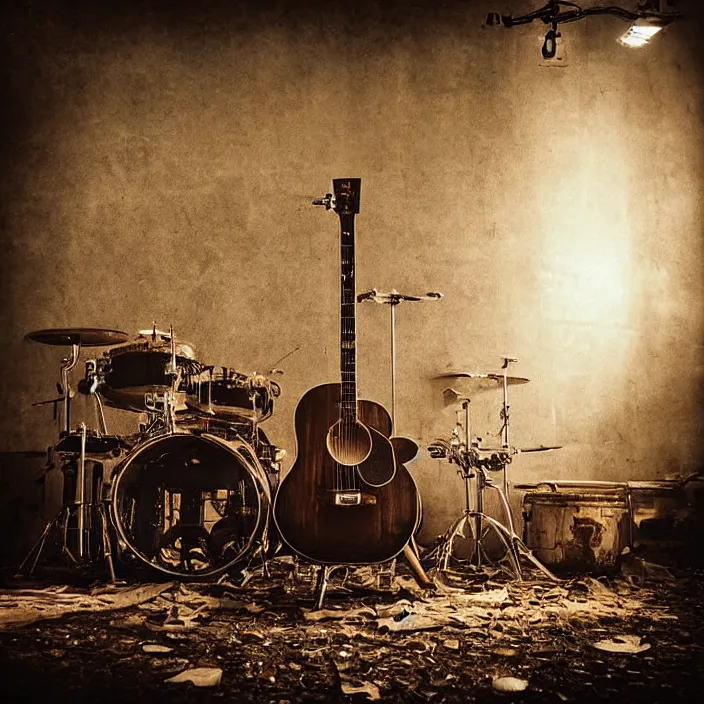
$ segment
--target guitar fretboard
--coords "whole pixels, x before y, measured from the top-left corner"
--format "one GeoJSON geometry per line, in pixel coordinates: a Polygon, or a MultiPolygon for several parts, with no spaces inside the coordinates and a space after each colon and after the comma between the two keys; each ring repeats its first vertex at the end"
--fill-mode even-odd
{"type": "Polygon", "coordinates": [[[341,322],[340,345],[341,393],[341,407],[342,417],[356,419],[357,406],[356,371],[355,270],[354,214],[341,214],[341,322]]]}

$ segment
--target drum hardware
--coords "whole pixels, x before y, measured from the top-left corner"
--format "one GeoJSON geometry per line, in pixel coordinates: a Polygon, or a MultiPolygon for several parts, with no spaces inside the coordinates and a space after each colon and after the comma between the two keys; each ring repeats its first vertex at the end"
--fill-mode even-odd
{"type": "Polygon", "coordinates": [[[269,418],[273,414],[274,400],[281,394],[281,388],[278,383],[256,372],[247,375],[228,367],[202,366],[198,371],[188,376],[185,388],[185,406],[192,411],[210,417],[233,421],[245,421],[257,424],[269,418]]]}
{"type": "Polygon", "coordinates": [[[298,345],[288,352],[272,364],[270,369],[266,370],[268,375],[276,374],[283,375],[284,371],[276,367],[278,365],[290,356],[296,352],[300,349],[300,345],[298,345]]]}
{"type": "Polygon", "coordinates": [[[98,367],[97,360],[90,359],[85,361],[85,369],[84,378],[79,381],[77,385],[78,392],[88,396],[92,396],[95,402],[96,413],[99,429],[98,433],[107,435],[107,426],[105,418],[103,404],[99,394],[97,393],[100,383],[100,376],[98,372],[98,367]]]}
{"type": "Polygon", "coordinates": [[[478,569],[487,556],[482,543],[491,528],[505,549],[513,572],[518,581],[523,579],[519,557],[523,556],[552,580],[557,578],[538,561],[516,533],[507,496],[507,468],[515,454],[524,451],[545,451],[558,448],[554,447],[513,448],[509,443],[509,410],[507,395],[508,377],[506,371],[513,359],[504,357],[504,394],[501,412],[502,426],[501,430],[502,444],[499,448],[482,447],[479,443],[471,441],[470,398],[462,399],[461,410],[457,410],[458,418],[450,440],[438,439],[427,448],[433,458],[445,458],[459,467],[458,474],[463,478],[465,505],[461,515],[450,527],[431,554],[435,559],[439,571],[447,571],[452,560],[455,538],[466,537],[468,527],[474,542],[470,558],[478,569]],[[493,488],[498,494],[504,514],[506,525],[484,513],[484,492],[486,488],[493,488]],[[489,472],[503,472],[503,481],[501,486],[495,484],[489,472]],[[471,508],[470,483],[475,478],[474,504],[476,508],[471,508]]]}
{"type": "Polygon", "coordinates": [[[171,433],[175,431],[177,425],[176,410],[176,394],[171,390],[166,390],[163,394],[146,392],[144,399],[144,406],[148,416],[148,431],[144,434],[152,434],[156,430],[160,432],[171,433]]]}
{"type": "Polygon", "coordinates": [[[139,442],[115,469],[111,483],[110,506],[122,559],[182,578],[207,578],[266,553],[269,543],[269,508],[271,501],[271,490],[266,472],[251,446],[242,440],[228,441],[207,433],[195,433],[177,425],[171,432],[160,432],[139,442]]]}
{"type": "Polygon", "coordinates": [[[114,330],[94,328],[59,328],[34,331],[26,334],[24,339],[54,346],[71,346],[70,355],[62,359],[60,373],[61,373],[60,398],[38,404],[63,402],[63,422],[64,432],[69,434],[71,426],[70,415],[70,403],[72,396],[72,391],[69,384],[69,373],[76,365],[78,361],[81,347],[104,347],[124,342],[129,338],[126,333],[114,330]]]}
{"type": "MultiPolygon", "coordinates": [[[[454,401],[461,401],[468,400],[474,394],[489,390],[501,388],[503,393],[502,398],[502,406],[499,413],[501,422],[501,426],[498,434],[501,438],[502,448],[510,448],[510,420],[508,400],[508,386],[521,385],[529,382],[528,378],[508,375],[509,365],[518,361],[515,357],[503,356],[502,373],[478,373],[455,371],[447,372],[434,376],[434,380],[449,379],[462,380],[461,385],[465,390],[464,394],[450,387],[442,393],[447,404],[454,396],[454,401]]],[[[508,496],[508,476],[506,470],[507,462],[504,466],[503,488],[504,494],[508,496]]]]}
{"type": "Polygon", "coordinates": [[[145,393],[162,393],[169,390],[174,392],[178,409],[185,409],[185,378],[202,367],[196,360],[192,345],[178,340],[174,335],[172,325],[167,333],[157,330],[155,325],[152,330],[140,330],[134,340],[106,351],[97,366],[101,381],[98,391],[109,406],[140,413],[145,412],[145,393]]]}
{"type": "Polygon", "coordinates": [[[32,577],[52,529],[58,529],[61,537],[61,553],[73,565],[92,563],[94,559],[89,550],[93,525],[88,515],[88,509],[94,509],[100,533],[100,545],[111,583],[115,583],[115,574],[108,528],[107,515],[102,498],[103,468],[99,460],[105,455],[120,455],[113,441],[105,444],[108,439],[104,436],[92,436],[103,444],[99,447],[102,452],[91,453],[87,452],[89,436],[87,426],[83,422],[77,432],[64,435],[53,450],[61,459],[61,469],[64,476],[64,496],[63,505],[54,518],[47,523],[40,537],[18,568],[16,577],[22,577],[26,563],[34,557],[27,575],[32,577]],[[69,538],[69,523],[73,516],[76,521],[76,550],[74,555],[69,538]],[[88,476],[87,462],[90,458],[91,462],[90,482],[91,492],[87,497],[88,476]],[[68,481],[75,476],[74,486],[68,481]]]}

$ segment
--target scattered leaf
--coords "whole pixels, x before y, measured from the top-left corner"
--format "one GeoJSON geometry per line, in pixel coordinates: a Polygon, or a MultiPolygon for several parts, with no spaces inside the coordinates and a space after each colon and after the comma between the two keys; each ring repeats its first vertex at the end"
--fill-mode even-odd
{"type": "Polygon", "coordinates": [[[603,651],[619,653],[629,653],[636,654],[650,649],[651,645],[646,643],[642,645],[640,636],[626,635],[620,635],[612,638],[603,640],[593,643],[594,647],[603,651]]]}
{"type": "Polygon", "coordinates": [[[222,676],[222,669],[218,668],[208,668],[203,667],[199,668],[192,668],[184,671],[171,678],[166,679],[165,682],[170,683],[181,683],[190,682],[199,687],[212,687],[220,684],[222,676]]]}
{"type": "Polygon", "coordinates": [[[413,614],[409,614],[398,621],[394,618],[378,619],[377,624],[378,628],[383,631],[397,632],[402,631],[416,631],[436,629],[442,628],[443,623],[432,617],[413,614]]]}
{"type": "Polygon", "coordinates": [[[523,679],[510,676],[503,677],[498,677],[493,679],[492,686],[495,690],[503,692],[520,692],[525,690],[528,686],[528,681],[523,679]]]}
{"type": "Polygon", "coordinates": [[[341,687],[343,694],[349,695],[360,694],[366,694],[368,699],[371,701],[376,701],[380,699],[380,693],[378,687],[372,683],[362,682],[358,685],[353,681],[342,679],[341,682],[341,687]]]}
{"type": "Polygon", "coordinates": [[[169,653],[173,651],[173,649],[169,647],[156,644],[143,644],[143,651],[147,653],[169,653]]]}

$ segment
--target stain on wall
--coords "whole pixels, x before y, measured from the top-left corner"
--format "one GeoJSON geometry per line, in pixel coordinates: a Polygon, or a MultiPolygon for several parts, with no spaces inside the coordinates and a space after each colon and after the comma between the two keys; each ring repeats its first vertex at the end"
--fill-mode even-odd
{"type": "MultiPolygon", "coordinates": [[[[679,5],[688,15],[639,52],[616,44],[626,25],[616,18],[595,17],[563,27],[565,60],[556,68],[541,60],[543,24],[503,29],[482,27],[486,12],[503,9],[494,2],[317,4],[280,2],[178,6],[174,3],[138,2],[116,8],[81,2],[15,3],[6,13],[3,59],[2,212],[0,450],[12,452],[43,448],[57,437],[50,406],[31,407],[33,402],[53,397],[63,350],[26,342],[23,334],[44,327],[99,326],[135,332],[156,322],[194,345],[200,361],[261,373],[298,346],[283,363],[282,393],[266,432],[294,460],[293,411],[304,390],[338,377],[338,308],[339,224],[335,216],[309,205],[338,176],[362,177],[361,211],[357,219],[357,289],[443,292],[442,301],[402,304],[397,311],[397,431],[425,444],[451,431],[455,416],[432,377],[446,369],[498,372],[503,354],[520,359],[511,371],[532,381],[511,391],[512,441],[520,445],[561,444],[560,452],[518,456],[510,469],[512,480],[655,478],[692,473],[702,467],[702,154],[702,66],[696,54],[702,13],[692,1],[679,5]]],[[[390,406],[389,310],[367,302],[358,309],[358,373],[361,395],[390,406]]],[[[424,497],[426,538],[444,530],[459,507],[461,483],[451,466],[422,452],[411,467],[424,497]]],[[[499,429],[500,392],[492,390],[472,400],[474,432],[490,442],[499,429]]],[[[137,417],[112,410],[107,419],[119,432],[135,432],[137,417]]],[[[78,398],[75,419],[94,423],[91,407],[78,398]]]]}

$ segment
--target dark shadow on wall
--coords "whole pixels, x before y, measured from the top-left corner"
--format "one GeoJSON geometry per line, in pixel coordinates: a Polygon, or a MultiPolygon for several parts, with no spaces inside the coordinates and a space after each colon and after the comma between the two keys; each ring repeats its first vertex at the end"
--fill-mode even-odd
{"type": "Polygon", "coordinates": [[[51,513],[51,507],[46,505],[44,486],[44,470],[47,460],[47,453],[42,451],[30,452],[0,452],[0,574],[7,577],[16,569],[42,533],[45,523],[45,514],[51,513]]]}

